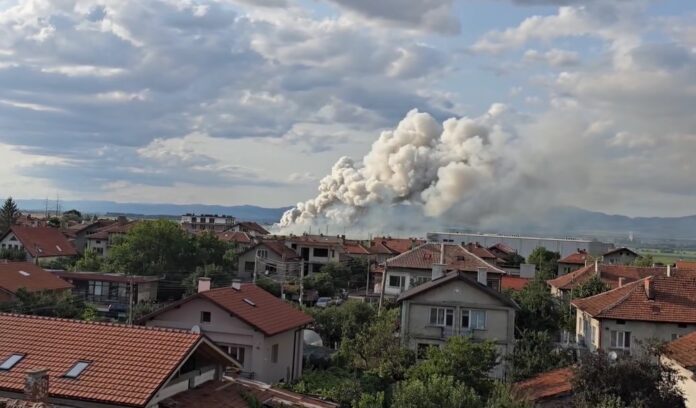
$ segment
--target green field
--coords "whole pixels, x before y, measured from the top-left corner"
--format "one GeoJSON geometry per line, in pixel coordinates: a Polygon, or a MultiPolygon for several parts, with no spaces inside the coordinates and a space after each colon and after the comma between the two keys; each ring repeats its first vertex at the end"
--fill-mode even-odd
{"type": "Polygon", "coordinates": [[[642,249],[638,251],[641,255],[652,255],[655,262],[659,263],[668,264],[672,264],[679,260],[692,260],[696,261],[696,251],[684,250],[665,251],[658,249],[642,249]]]}

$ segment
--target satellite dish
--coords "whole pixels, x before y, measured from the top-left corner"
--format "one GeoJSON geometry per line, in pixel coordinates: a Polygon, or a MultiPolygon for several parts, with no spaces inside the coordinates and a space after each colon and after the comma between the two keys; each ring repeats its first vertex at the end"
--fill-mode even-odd
{"type": "Polygon", "coordinates": [[[608,353],[609,360],[616,361],[618,357],[618,354],[614,351],[612,351],[608,353]]]}
{"type": "Polygon", "coordinates": [[[200,334],[201,330],[199,326],[198,325],[194,325],[191,329],[191,332],[196,334],[200,334]]]}
{"type": "Polygon", "coordinates": [[[319,334],[313,330],[305,329],[303,332],[303,340],[304,344],[308,345],[317,346],[323,346],[323,342],[319,334]]]}

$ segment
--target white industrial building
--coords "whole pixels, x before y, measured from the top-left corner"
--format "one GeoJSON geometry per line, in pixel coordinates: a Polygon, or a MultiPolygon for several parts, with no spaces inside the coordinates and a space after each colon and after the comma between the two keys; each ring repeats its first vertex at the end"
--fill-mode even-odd
{"type": "Polygon", "coordinates": [[[543,247],[550,251],[559,252],[562,258],[579,250],[584,250],[592,255],[599,256],[614,248],[613,244],[605,243],[595,240],[568,238],[552,238],[536,237],[516,235],[505,235],[478,233],[440,232],[427,233],[427,238],[428,242],[465,244],[472,243],[478,243],[486,247],[490,247],[496,244],[502,243],[516,250],[518,254],[526,258],[530,255],[535,248],[539,247],[543,247]]]}

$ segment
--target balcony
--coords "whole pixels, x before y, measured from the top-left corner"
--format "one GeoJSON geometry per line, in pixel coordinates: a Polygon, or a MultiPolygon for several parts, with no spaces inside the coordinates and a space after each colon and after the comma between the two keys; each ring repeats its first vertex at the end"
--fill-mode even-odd
{"type": "Polygon", "coordinates": [[[171,381],[169,385],[161,390],[155,398],[160,401],[170,397],[194,388],[204,383],[215,379],[216,373],[216,367],[211,366],[183,374],[171,381]]]}

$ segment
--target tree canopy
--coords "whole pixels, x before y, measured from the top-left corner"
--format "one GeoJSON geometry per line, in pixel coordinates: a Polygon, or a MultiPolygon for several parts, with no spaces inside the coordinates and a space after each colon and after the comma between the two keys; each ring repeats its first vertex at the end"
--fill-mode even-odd
{"type": "Polygon", "coordinates": [[[8,197],[5,201],[0,211],[0,233],[3,234],[9,230],[11,226],[15,224],[19,218],[20,214],[18,207],[16,203],[12,198],[13,197],[8,197]]]}
{"type": "Polygon", "coordinates": [[[557,275],[558,268],[558,261],[560,258],[560,253],[550,251],[543,247],[538,247],[527,257],[527,262],[536,266],[538,276],[542,279],[549,279],[557,275]]]}

